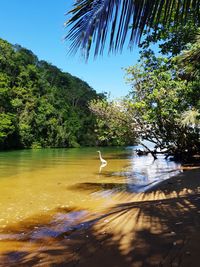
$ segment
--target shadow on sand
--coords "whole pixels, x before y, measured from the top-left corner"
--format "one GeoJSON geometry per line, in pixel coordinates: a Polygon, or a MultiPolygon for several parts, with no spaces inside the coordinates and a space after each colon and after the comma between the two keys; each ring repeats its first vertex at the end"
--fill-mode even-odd
{"type": "MultiPolygon", "coordinates": [[[[81,191],[85,191],[89,193],[99,192],[109,190],[113,191],[113,193],[118,192],[124,192],[131,193],[140,191],[149,193],[155,191],[155,187],[156,185],[156,190],[160,190],[158,182],[159,180],[150,181],[146,180],[144,184],[137,184],[137,179],[135,184],[133,179],[129,179],[129,174],[121,172],[121,175],[119,175],[114,178],[120,182],[102,182],[99,180],[96,182],[91,182],[77,183],[71,186],[67,187],[67,190],[81,191]],[[128,179],[123,179],[127,177],[128,179]]],[[[200,186],[199,177],[199,168],[192,170],[187,170],[177,176],[177,179],[174,179],[173,173],[176,174],[176,170],[171,170],[166,173],[171,173],[172,177],[161,182],[162,186],[161,190],[166,194],[172,194],[175,190],[178,196],[183,190],[190,190],[195,191],[197,188],[198,182],[200,186]]],[[[101,173],[101,177],[105,178],[109,177],[113,177],[113,173],[106,172],[105,173],[101,173]]]]}
{"type": "MultiPolygon", "coordinates": [[[[199,266],[199,262],[200,256],[198,251],[200,223],[200,193],[194,190],[190,195],[187,191],[185,195],[179,194],[185,185],[184,182],[176,191],[176,187],[167,191],[157,190],[142,194],[135,200],[117,204],[110,208],[96,214],[91,215],[87,212],[81,211],[77,208],[68,209],[60,208],[54,212],[58,217],[47,218],[41,218],[40,223],[25,221],[18,226],[13,226],[5,229],[1,236],[0,266],[56,266],[112,267],[123,267],[174,266],[195,267],[199,266]],[[81,219],[77,214],[81,212],[81,219]]],[[[192,177],[198,178],[198,173],[193,172],[192,177]]],[[[122,194],[126,195],[126,191],[122,194]]],[[[121,199],[125,199],[122,195],[121,199]]]]}

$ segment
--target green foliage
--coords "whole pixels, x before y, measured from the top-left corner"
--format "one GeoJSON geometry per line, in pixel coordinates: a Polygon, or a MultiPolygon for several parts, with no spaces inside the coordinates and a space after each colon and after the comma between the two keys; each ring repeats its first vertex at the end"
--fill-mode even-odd
{"type": "Polygon", "coordinates": [[[13,124],[14,118],[14,116],[13,115],[9,113],[5,114],[6,113],[0,113],[0,142],[4,142],[4,141],[8,135],[12,134],[14,132],[15,128],[13,124]]]}
{"type": "Polygon", "coordinates": [[[93,99],[102,98],[103,95],[98,94],[85,82],[69,74],[63,72],[56,67],[44,61],[39,61],[35,55],[30,51],[18,45],[13,46],[0,38],[0,149],[19,147],[24,148],[57,147],[77,147],[81,145],[96,145],[96,136],[94,132],[95,118],[91,113],[88,107],[88,103],[93,99]]]}
{"type": "Polygon", "coordinates": [[[200,152],[200,130],[198,121],[200,108],[200,95],[199,90],[196,90],[198,81],[197,77],[191,79],[187,69],[184,68],[177,64],[177,58],[171,59],[156,57],[150,49],[142,53],[140,64],[125,70],[129,76],[128,81],[133,85],[133,90],[129,97],[130,97],[130,106],[136,121],[138,133],[141,139],[150,141],[154,143],[156,148],[166,149],[168,154],[176,155],[180,157],[185,154],[190,155],[200,152]]]}
{"type": "Polygon", "coordinates": [[[178,65],[184,70],[184,75],[186,76],[187,80],[193,81],[194,84],[195,82],[198,90],[200,83],[200,28],[199,28],[194,39],[192,41],[182,53],[174,59],[178,61],[178,65]]]}
{"type": "Polygon", "coordinates": [[[140,42],[143,35],[143,40],[140,44],[142,50],[139,63],[133,67],[127,68],[128,80],[132,87],[132,91],[128,97],[122,101],[91,101],[90,108],[98,118],[96,130],[100,143],[105,144],[114,143],[121,144],[131,140],[149,140],[155,144],[155,148],[164,149],[167,153],[178,157],[194,155],[196,153],[200,154],[200,129],[199,125],[200,103],[200,45],[199,30],[200,24],[199,15],[199,3],[191,1],[148,1],[144,3],[140,1],[132,1],[126,9],[127,1],[113,1],[110,6],[110,1],[78,1],[71,13],[72,17],[68,23],[72,27],[68,35],[73,40],[71,49],[75,52],[81,47],[88,58],[92,45],[95,45],[95,55],[103,52],[109,33],[110,35],[110,51],[120,51],[127,40],[128,29],[130,29],[130,45],[140,42]],[[159,58],[150,48],[153,43],[160,47],[159,58]],[[82,28],[77,22],[83,18],[82,28]],[[111,31],[107,30],[111,22],[111,31]],[[193,9],[194,5],[198,4],[198,8],[193,9]],[[119,26],[119,33],[114,33],[119,26]],[[119,21],[117,16],[122,12],[119,21]],[[123,9],[118,8],[122,3],[123,9]],[[128,136],[124,133],[133,133],[128,136]],[[102,30],[100,24],[104,25],[102,30]],[[132,24],[128,23],[132,20],[132,24]]]}
{"type": "Polygon", "coordinates": [[[160,25],[156,25],[151,27],[151,31],[145,31],[144,34],[144,39],[140,44],[139,46],[143,49],[148,49],[152,44],[156,44],[159,48],[160,53],[167,56],[175,56],[179,54],[184,50],[188,48],[188,43],[193,42],[193,41],[196,37],[196,35],[198,31],[198,27],[200,27],[200,21],[197,19],[195,24],[193,19],[189,16],[185,24],[174,25],[174,23],[173,22],[169,24],[168,28],[164,27],[166,26],[161,24],[160,25]]]}
{"type": "Polygon", "coordinates": [[[192,14],[188,13],[188,18],[185,24],[174,25],[172,21],[167,28],[163,24],[151,26],[151,32],[146,33],[146,37],[141,45],[142,50],[139,64],[126,70],[129,76],[128,80],[132,85],[133,89],[130,95],[130,105],[134,116],[137,122],[138,133],[141,139],[149,140],[154,143],[156,148],[162,149],[166,149],[167,153],[184,158],[200,152],[200,126],[199,128],[200,98],[200,46],[199,29],[200,23],[198,17],[194,23],[192,14]],[[157,57],[149,47],[153,44],[157,44],[160,49],[160,54],[167,56],[169,58],[157,57]]]}
{"type": "Polygon", "coordinates": [[[101,144],[125,144],[137,141],[141,143],[145,140],[151,141],[155,146],[155,150],[152,154],[159,150],[165,151],[166,155],[172,155],[180,159],[187,159],[196,154],[200,154],[200,89],[199,41],[199,37],[194,38],[189,35],[182,43],[180,47],[173,45],[173,38],[170,40],[173,34],[174,38],[177,33],[172,32],[171,36],[168,36],[170,41],[162,52],[164,53],[179,54],[178,56],[169,58],[159,57],[149,48],[150,42],[146,42],[147,47],[141,53],[140,59],[137,65],[126,69],[127,79],[132,86],[132,90],[129,96],[120,101],[99,100],[90,102],[90,109],[95,113],[98,118],[96,131],[101,144]],[[181,47],[185,49],[182,53],[181,47]]]}
{"type": "Polygon", "coordinates": [[[94,100],[90,102],[90,108],[93,113],[98,117],[96,125],[96,130],[98,141],[100,145],[113,145],[117,146],[124,145],[133,145],[136,141],[136,136],[134,130],[134,124],[132,115],[127,111],[127,104],[125,100],[112,101],[104,100],[94,100]]]}
{"type": "Polygon", "coordinates": [[[31,146],[32,149],[41,149],[42,147],[40,143],[38,142],[33,142],[31,146]]]}

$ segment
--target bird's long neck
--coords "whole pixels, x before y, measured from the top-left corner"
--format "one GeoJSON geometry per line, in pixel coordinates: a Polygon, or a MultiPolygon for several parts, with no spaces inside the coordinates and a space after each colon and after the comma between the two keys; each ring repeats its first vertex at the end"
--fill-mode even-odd
{"type": "Polygon", "coordinates": [[[99,152],[100,161],[101,160],[103,160],[101,154],[101,152],[99,152]]]}

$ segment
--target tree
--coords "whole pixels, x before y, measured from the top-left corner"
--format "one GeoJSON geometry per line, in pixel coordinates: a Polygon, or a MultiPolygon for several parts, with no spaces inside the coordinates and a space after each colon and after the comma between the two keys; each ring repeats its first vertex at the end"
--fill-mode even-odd
{"type": "Polygon", "coordinates": [[[71,51],[75,52],[80,48],[82,49],[86,57],[88,57],[92,45],[94,42],[94,54],[96,55],[103,52],[106,46],[106,40],[109,39],[109,51],[121,51],[128,38],[130,47],[135,43],[139,43],[145,30],[149,31],[152,29],[156,30],[159,25],[162,24],[167,28],[172,21],[175,27],[181,24],[184,25],[187,21],[189,14],[193,22],[199,21],[200,15],[199,10],[200,4],[200,0],[137,0],[80,0],[75,2],[74,7],[69,13],[71,17],[66,24],[70,29],[66,37],[71,41],[71,51]]]}
{"type": "Polygon", "coordinates": [[[13,122],[15,118],[11,113],[1,113],[0,116],[0,143],[3,143],[7,137],[8,136],[14,132],[15,128],[14,124],[13,123],[13,122]]]}
{"type": "Polygon", "coordinates": [[[177,59],[175,58],[169,59],[155,56],[153,52],[148,50],[143,52],[142,56],[138,65],[126,69],[128,75],[130,76],[129,81],[132,84],[133,90],[130,96],[130,104],[133,110],[133,115],[136,121],[138,134],[142,140],[148,140],[155,144],[155,148],[164,149],[166,154],[181,158],[190,157],[195,154],[200,152],[200,131],[198,122],[199,114],[199,91],[196,91],[196,81],[188,80],[186,75],[180,65],[177,65],[177,59]]]}
{"type": "Polygon", "coordinates": [[[12,45],[0,38],[0,149],[13,148],[32,148],[47,147],[76,147],[82,145],[96,145],[96,134],[94,131],[96,119],[94,115],[90,112],[88,105],[91,100],[105,97],[101,94],[99,94],[85,82],[78,78],[63,72],[56,67],[44,61],[39,61],[37,57],[30,51],[18,45],[12,45]]]}
{"type": "Polygon", "coordinates": [[[135,121],[133,116],[128,110],[128,103],[124,100],[120,100],[110,101],[106,99],[102,100],[98,99],[100,100],[95,100],[91,101],[89,106],[91,111],[97,116],[96,125],[96,129],[98,141],[98,145],[115,145],[119,146],[124,145],[132,145],[136,143],[137,136],[135,130],[135,121]]]}
{"type": "MultiPolygon", "coordinates": [[[[183,63],[181,60],[185,53],[190,55],[189,51],[183,53],[181,59],[176,57],[172,58],[156,57],[152,50],[143,50],[138,64],[132,67],[126,69],[128,80],[132,87],[132,90],[128,96],[120,101],[112,100],[91,101],[90,108],[97,117],[97,135],[100,142],[109,143],[116,142],[125,144],[137,142],[141,143],[156,158],[156,153],[164,153],[168,156],[173,156],[178,159],[191,159],[193,155],[200,153],[200,100],[200,93],[197,87],[198,79],[188,76],[188,68],[180,67],[183,63]],[[151,150],[143,144],[145,140],[152,142],[155,149],[151,150]]],[[[193,61],[191,61],[190,65],[193,65],[193,61]]],[[[195,48],[192,46],[191,51],[195,48]]]]}

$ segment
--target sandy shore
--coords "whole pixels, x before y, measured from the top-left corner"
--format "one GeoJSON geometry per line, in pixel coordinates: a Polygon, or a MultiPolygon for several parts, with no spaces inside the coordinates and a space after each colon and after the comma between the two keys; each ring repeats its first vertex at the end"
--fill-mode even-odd
{"type": "Polygon", "coordinates": [[[200,267],[200,250],[199,246],[200,240],[200,169],[195,169],[181,173],[180,175],[173,177],[156,185],[146,192],[133,195],[125,193],[119,193],[115,198],[109,208],[104,209],[92,215],[87,214],[81,221],[75,221],[71,227],[63,230],[56,228],[57,226],[49,223],[38,225],[24,225],[22,231],[10,229],[8,238],[3,240],[0,245],[0,266],[48,266],[107,267],[132,267],[165,266],[200,267]],[[17,241],[15,236],[18,235],[17,241]]]}

